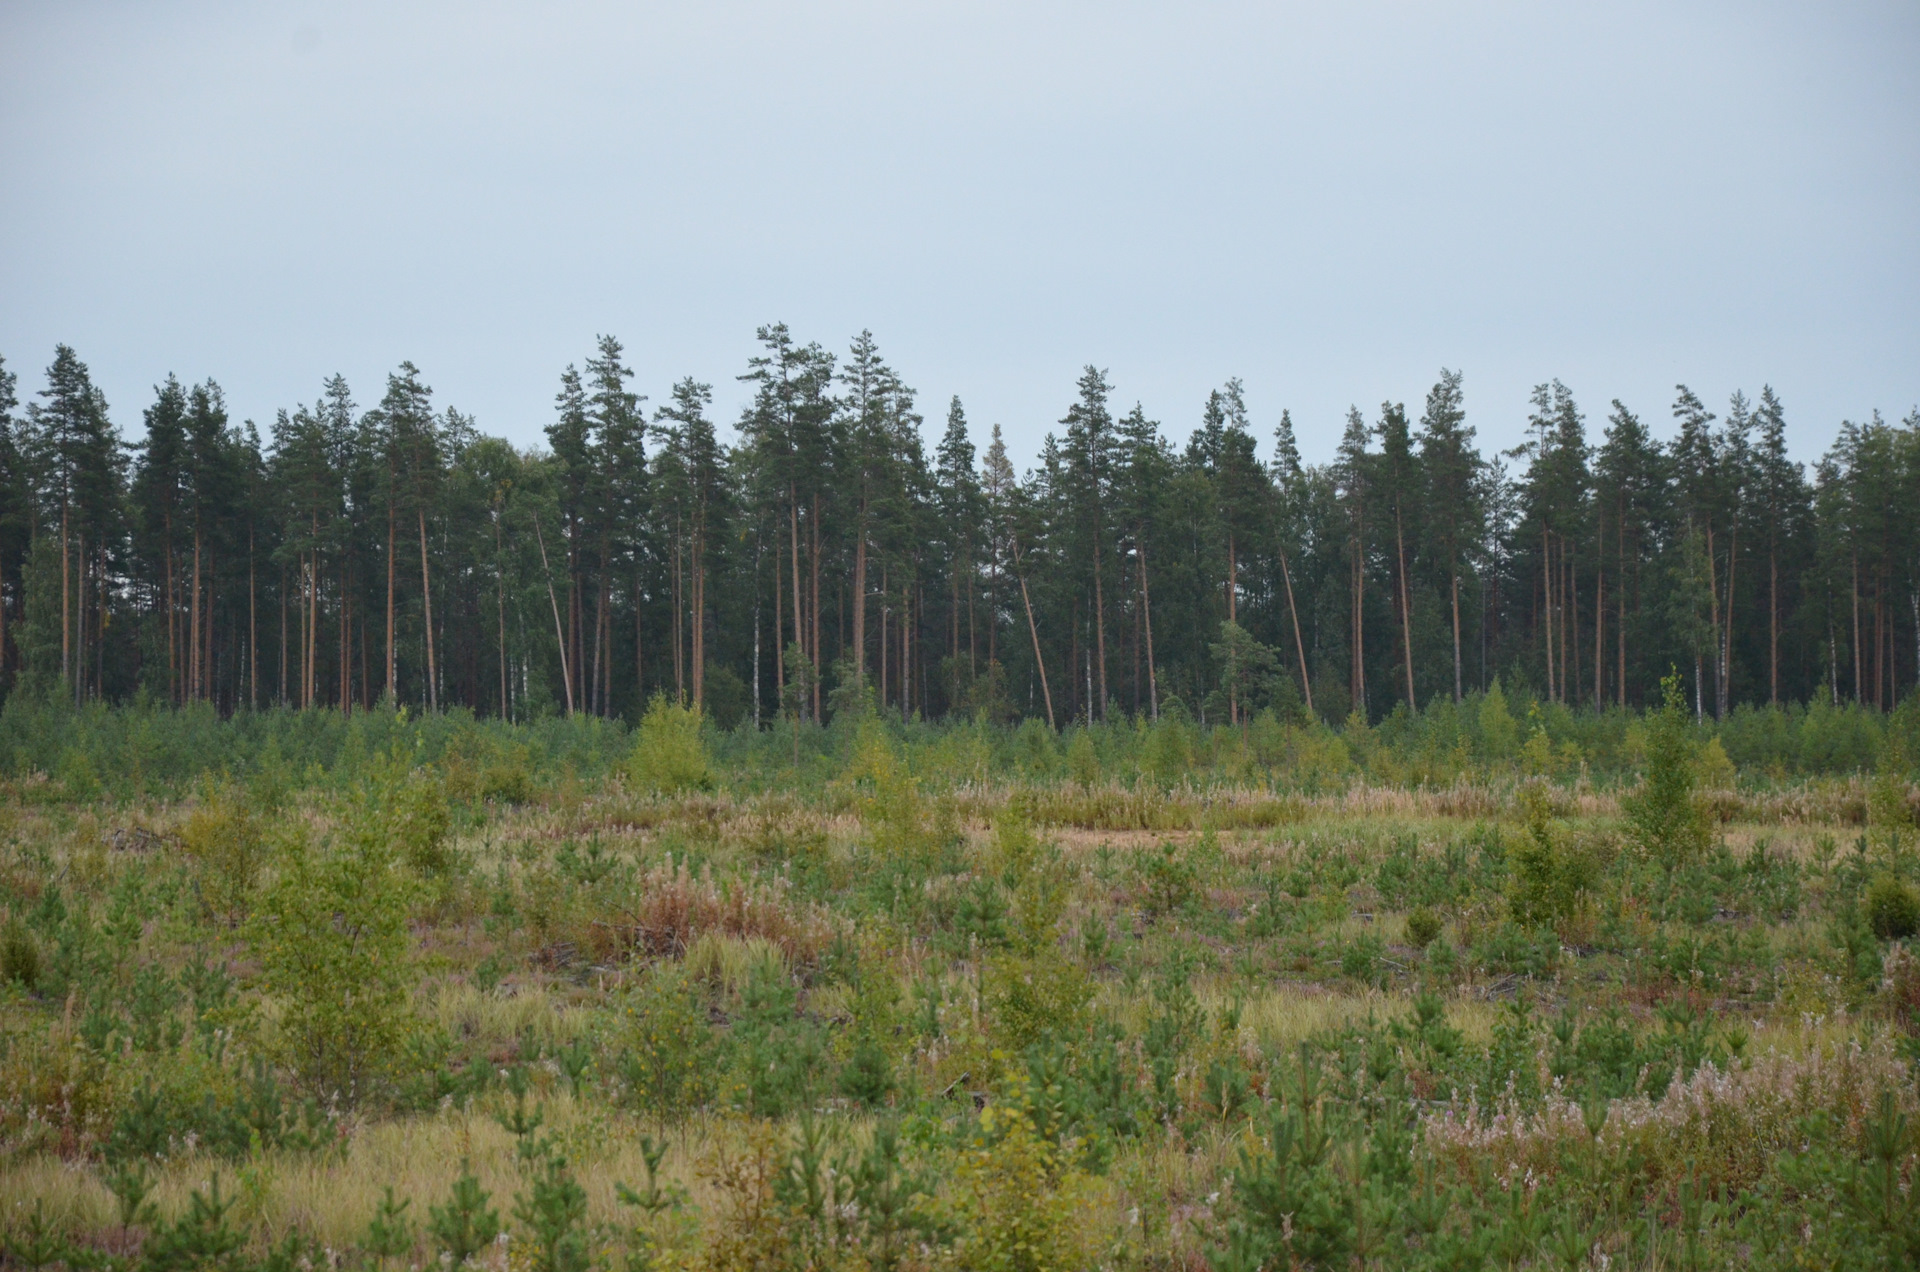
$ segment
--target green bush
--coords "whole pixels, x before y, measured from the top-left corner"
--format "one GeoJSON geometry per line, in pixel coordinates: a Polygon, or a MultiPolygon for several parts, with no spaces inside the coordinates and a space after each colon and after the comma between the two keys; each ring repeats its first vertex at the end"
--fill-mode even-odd
{"type": "Polygon", "coordinates": [[[1406,919],[1405,932],[1407,943],[1417,949],[1423,950],[1439,936],[1442,928],[1441,920],[1430,907],[1420,906],[1411,912],[1406,919]]]}
{"type": "Polygon", "coordinates": [[[26,925],[15,918],[8,921],[0,931],[0,984],[18,984],[29,990],[35,988],[40,978],[42,967],[41,953],[33,935],[26,925]]]}
{"type": "Polygon", "coordinates": [[[1876,877],[1868,889],[1864,899],[1865,915],[1869,926],[1876,936],[1883,940],[1903,940],[1920,932],[1920,894],[1911,886],[1890,874],[1882,873],[1876,877]]]}
{"type": "Polygon", "coordinates": [[[246,918],[266,855],[265,831],[246,792],[230,782],[208,782],[203,788],[200,800],[181,828],[182,843],[188,857],[195,863],[202,901],[209,913],[235,924],[246,918]]]}
{"type": "Polygon", "coordinates": [[[717,1093],[713,1038],[708,1027],[706,1009],[683,966],[668,964],[648,969],[627,1000],[619,1067],[628,1097],[640,1108],[659,1117],[677,1117],[712,1100],[717,1093]]]}
{"type": "Polygon", "coordinates": [[[1662,679],[1663,705],[1648,716],[1645,778],[1640,789],[1622,801],[1633,840],[1651,859],[1674,866],[1705,852],[1710,836],[1710,824],[1695,796],[1699,748],[1688,717],[1677,672],[1662,679]]]}
{"type": "Polygon", "coordinates": [[[279,1039],[288,1060],[315,1094],[354,1103],[384,1079],[403,1047],[409,1015],[410,961],[409,904],[414,891],[387,835],[378,794],[367,793],[351,806],[331,844],[324,848],[296,842],[249,925],[249,936],[261,966],[261,987],[280,1004],[279,1039]]]}
{"type": "Polygon", "coordinates": [[[1549,925],[1572,916],[1598,881],[1600,864],[1591,846],[1576,839],[1553,821],[1545,789],[1536,781],[1523,787],[1521,798],[1527,814],[1526,835],[1507,852],[1511,877],[1509,900],[1513,919],[1526,926],[1549,925]]]}
{"type": "Polygon", "coordinates": [[[666,795],[689,790],[710,790],[714,784],[710,757],[702,732],[704,721],[700,708],[678,705],[662,694],[654,696],[640,725],[639,734],[629,762],[629,773],[637,789],[666,795]]]}

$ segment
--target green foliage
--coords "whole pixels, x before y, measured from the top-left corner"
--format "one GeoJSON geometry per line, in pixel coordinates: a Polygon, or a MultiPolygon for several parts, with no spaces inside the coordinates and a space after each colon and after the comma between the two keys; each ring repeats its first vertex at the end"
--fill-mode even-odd
{"type": "Polygon", "coordinates": [[[1164,708],[1161,719],[1146,728],[1146,741],[1141,753],[1144,773],[1163,788],[1170,788],[1186,780],[1190,775],[1194,762],[1194,748],[1192,731],[1176,702],[1164,708]]]}
{"type": "Polygon", "coordinates": [[[1882,872],[1876,876],[1867,890],[1863,902],[1864,917],[1873,934],[1882,940],[1904,940],[1920,932],[1920,891],[1891,873],[1882,872]]]}
{"type": "Polygon", "coordinates": [[[407,1213],[411,1207],[411,1199],[396,1200],[391,1186],[386,1186],[381,1204],[369,1222],[363,1246],[367,1253],[384,1263],[385,1259],[403,1257],[413,1251],[417,1234],[412,1217],[407,1213]]]}
{"type": "Polygon", "coordinates": [[[1079,729],[1074,732],[1067,750],[1066,760],[1068,772],[1073,781],[1084,787],[1090,787],[1099,780],[1101,773],[1100,761],[1090,730],[1079,729]]]}
{"type": "Polygon", "coordinates": [[[1198,872],[1194,861],[1176,840],[1166,839],[1156,851],[1142,850],[1137,854],[1135,867],[1144,896],[1144,909],[1150,917],[1162,917],[1179,912],[1191,901],[1197,886],[1198,872]]]}
{"type": "Polygon", "coordinates": [[[1510,711],[1499,677],[1495,676],[1489,688],[1480,701],[1477,718],[1483,754],[1491,760],[1504,761],[1513,756],[1518,744],[1518,725],[1510,711]]]}
{"type": "Polygon", "coordinates": [[[626,998],[618,1066],[628,1097],[640,1108],[662,1117],[676,1117],[710,1102],[717,1093],[714,1043],[707,1026],[707,1013],[697,989],[683,967],[666,963],[646,970],[626,998]]]}
{"type": "Polygon", "coordinates": [[[447,1204],[430,1206],[428,1232],[437,1248],[456,1269],[492,1245],[501,1228],[498,1212],[486,1205],[490,1196],[473,1174],[468,1163],[463,1160],[460,1175],[453,1184],[447,1204]]]}
{"type": "Polygon", "coordinates": [[[1914,815],[1908,800],[1907,759],[1902,740],[1895,734],[1881,747],[1874,777],[1869,788],[1867,815],[1868,826],[1884,852],[1890,856],[1898,853],[1913,825],[1914,815]]]}
{"type": "Polygon", "coordinates": [[[142,1252],[140,1272],[250,1272],[245,1250],[248,1238],[246,1229],[236,1223],[234,1198],[222,1195],[219,1177],[215,1175],[206,1191],[193,1190],[186,1210],[170,1225],[154,1231],[142,1252]]]}
{"type": "Polygon", "coordinates": [[[1645,777],[1639,790],[1622,801],[1634,842],[1650,858],[1673,867],[1704,853],[1711,834],[1707,817],[1695,797],[1699,751],[1676,671],[1662,680],[1662,706],[1648,716],[1645,777]]]}
{"type": "Polygon", "coordinates": [[[587,1200],[585,1191],[573,1176],[565,1159],[554,1154],[541,1159],[530,1173],[527,1189],[516,1196],[513,1217],[525,1227],[531,1241],[533,1272],[585,1272],[591,1262],[586,1224],[587,1200]]]}
{"type": "Polygon", "coordinates": [[[39,944],[29,927],[17,917],[9,917],[0,928],[0,984],[17,984],[30,992],[40,983],[43,965],[39,944]]]}
{"type": "Polygon", "coordinates": [[[204,782],[199,801],[180,830],[183,847],[198,869],[201,897],[209,912],[236,924],[247,916],[267,854],[266,833],[249,794],[228,780],[204,782]]]}
{"type": "Polygon", "coordinates": [[[1078,1031],[1083,1010],[1094,992],[1086,974],[1079,966],[1053,955],[1030,957],[1003,955],[990,962],[985,975],[985,1000],[996,1034],[1011,1052],[1019,1052],[1051,1033],[1071,1034],[1078,1031]]]}
{"type": "Polygon", "coordinates": [[[277,877],[248,926],[248,938],[261,963],[261,987],[279,1004],[278,1047],[313,1093],[352,1103],[368,1095],[386,1078],[401,1050],[410,1015],[411,956],[408,916],[413,890],[389,836],[389,813],[396,786],[392,778],[363,792],[341,811],[341,824],[325,848],[296,840],[288,846],[277,877]]]}
{"type": "Polygon", "coordinates": [[[69,1257],[70,1247],[65,1237],[45,1215],[44,1199],[36,1198],[33,1210],[23,1223],[16,1221],[18,1227],[9,1231],[0,1247],[9,1264],[25,1268],[33,1272],[69,1257]]]}
{"type": "Polygon", "coordinates": [[[662,794],[711,789],[714,783],[711,761],[703,734],[704,718],[698,707],[676,704],[663,693],[654,695],[642,720],[629,764],[629,775],[638,790],[662,794]]]}
{"type": "Polygon", "coordinates": [[[1599,879],[1601,865],[1593,845],[1576,839],[1553,819],[1548,795],[1538,782],[1530,782],[1522,788],[1521,797],[1527,820],[1525,837],[1511,847],[1506,857],[1512,876],[1510,904],[1514,920],[1526,925],[1548,925],[1572,917],[1584,897],[1592,891],[1599,879]]]}
{"type": "Polygon", "coordinates": [[[1405,929],[1408,944],[1423,951],[1441,934],[1442,926],[1440,918],[1430,907],[1421,906],[1414,909],[1407,917],[1405,929]]]}
{"type": "Polygon", "coordinates": [[[1056,1146],[1038,1134],[1028,1113],[1016,1102],[986,1108],[954,1171],[963,1235],[957,1252],[960,1265],[981,1272],[1041,1272],[1083,1266],[1083,1235],[1076,1230],[1074,1180],[1058,1178],[1063,1168],[1056,1146]]]}

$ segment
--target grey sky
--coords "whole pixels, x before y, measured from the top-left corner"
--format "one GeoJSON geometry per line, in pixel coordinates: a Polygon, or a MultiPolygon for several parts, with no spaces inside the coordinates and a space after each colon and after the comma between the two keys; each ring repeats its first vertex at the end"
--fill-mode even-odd
{"type": "Polygon", "coordinates": [[[537,442],[563,365],[586,356],[597,331],[618,334],[654,402],[683,374],[714,382],[720,417],[733,419],[755,326],[775,318],[839,351],[863,325],[920,396],[932,432],[957,391],[981,437],[998,420],[1023,459],[1063,411],[1088,360],[1184,439],[1209,388],[1241,375],[1263,437],[1290,406],[1310,460],[1328,457],[1348,403],[1418,402],[1442,365],[1464,368],[1470,416],[1489,448],[1517,441],[1532,383],[1564,378],[1597,428],[1616,395],[1665,436],[1673,383],[1684,379],[1718,408],[1734,387],[1780,391],[1802,459],[1827,446],[1840,417],[1905,413],[1920,396],[1920,13],[1914,4],[1124,4],[238,5],[49,3],[0,3],[0,352],[33,391],[57,340],[77,346],[130,435],[159,378],[219,379],[238,418],[312,399],[336,369],[368,404],[403,357],[488,431],[537,442]]]}

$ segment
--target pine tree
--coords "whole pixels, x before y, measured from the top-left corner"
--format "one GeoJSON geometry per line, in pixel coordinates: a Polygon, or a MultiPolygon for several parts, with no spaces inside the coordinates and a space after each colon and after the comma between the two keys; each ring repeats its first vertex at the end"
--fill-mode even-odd
{"type": "Polygon", "coordinates": [[[169,375],[164,384],[156,387],[156,400],[144,413],[146,435],[134,467],[131,496],[135,523],[139,534],[140,558],[158,584],[157,607],[164,620],[168,701],[178,704],[183,699],[180,655],[179,602],[176,573],[175,527],[184,502],[187,393],[176,377],[169,375]]]}
{"type": "Polygon", "coordinates": [[[1780,703],[1780,638],[1782,613],[1781,588],[1781,561],[1790,543],[1797,538],[1806,512],[1807,490],[1802,466],[1789,460],[1786,449],[1784,408],[1770,385],[1763,386],[1754,419],[1759,437],[1755,455],[1759,512],[1767,552],[1768,668],[1769,703],[1776,706],[1780,703]]]}
{"type": "Polygon", "coordinates": [[[1068,518],[1077,531],[1074,555],[1089,565],[1091,585],[1089,626],[1098,687],[1087,707],[1088,717],[1105,719],[1109,700],[1106,646],[1107,626],[1104,571],[1105,558],[1110,554],[1105,541],[1109,525],[1115,427],[1107,404],[1111,391],[1105,371],[1088,364],[1078,382],[1079,397],[1061,422],[1065,430],[1063,453],[1066,462],[1068,518]]]}
{"type": "MultiPolygon", "coordinates": [[[[682,549],[676,549],[676,563],[684,550],[685,566],[679,591],[685,595],[691,619],[685,637],[689,653],[691,700],[696,710],[703,708],[709,610],[707,587],[712,526],[718,521],[725,496],[720,450],[713,425],[705,415],[712,396],[711,387],[688,377],[674,385],[670,403],[656,411],[656,431],[661,443],[660,466],[663,499],[674,509],[682,549]]],[[[676,647],[683,638],[676,630],[676,647]]]]}
{"type": "Polygon", "coordinates": [[[1410,530],[1415,543],[1419,543],[1420,529],[1416,516],[1423,498],[1420,469],[1414,457],[1410,427],[1403,404],[1383,402],[1380,422],[1374,428],[1382,443],[1377,469],[1377,481],[1385,515],[1391,519],[1395,605],[1405,676],[1405,700],[1410,710],[1418,709],[1413,668],[1411,590],[1408,578],[1408,543],[1410,530]]]}
{"type": "Polygon", "coordinates": [[[1464,697],[1464,675],[1461,600],[1461,578],[1470,554],[1485,534],[1479,498],[1480,457],[1473,446],[1474,428],[1466,426],[1461,372],[1442,369],[1440,379],[1429,392],[1420,425],[1420,464],[1425,485],[1425,534],[1426,551],[1446,583],[1452,635],[1454,700],[1458,704],[1464,697]]]}

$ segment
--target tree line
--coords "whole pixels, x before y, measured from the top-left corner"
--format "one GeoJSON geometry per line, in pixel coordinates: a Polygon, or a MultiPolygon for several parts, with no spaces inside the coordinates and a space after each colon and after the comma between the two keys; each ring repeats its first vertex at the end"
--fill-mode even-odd
{"type": "Polygon", "coordinates": [[[698,706],[721,724],[822,721],[857,704],[921,716],[1085,722],[1177,712],[1228,724],[1261,710],[1337,721],[1482,692],[1494,681],[1569,707],[1640,707],[1677,666],[1699,717],[1820,697],[1890,709],[1920,672],[1920,525],[1898,510],[1920,508],[1920,419],[1848,421],[1810,471],[1787,454],[1784,405],[1770,387],[1715,410],[1679,385],[1665,439],[1617,399],[1596,424],[1557,379],[1534,389],[1524,444],[1486,455],[1468,421],[1462,374],[1444,369],[1421,405],[1350,410],[1332,462],[1304,464],[1287,411],[1263,439],[1236,378],[1207,395],[1184,447],[1089,365],[1031,468],[1018,472],[995,424],[983,453],[957,396],[931,444],[914,394],[863,331],[842,356],[773,324],[740,376],[751,394],[727,441],[713,417],[711,385],[686,377],[649,404],[612,336],[562,372],[545,448],[519,449],[435,400],[418,367],[403,362],[370,407],[337,375],[265,428],[231,419],[218,383],[165,380],[143,408],[143,437],[124,440],[84,362],[63,344],[32,392],[0,360],[0,687],[75,701],[209,702],[226,712],[281,706],[351,711],[383,700],[518,718],[549,712],[635,717],[658,692],[698,706]]]}

